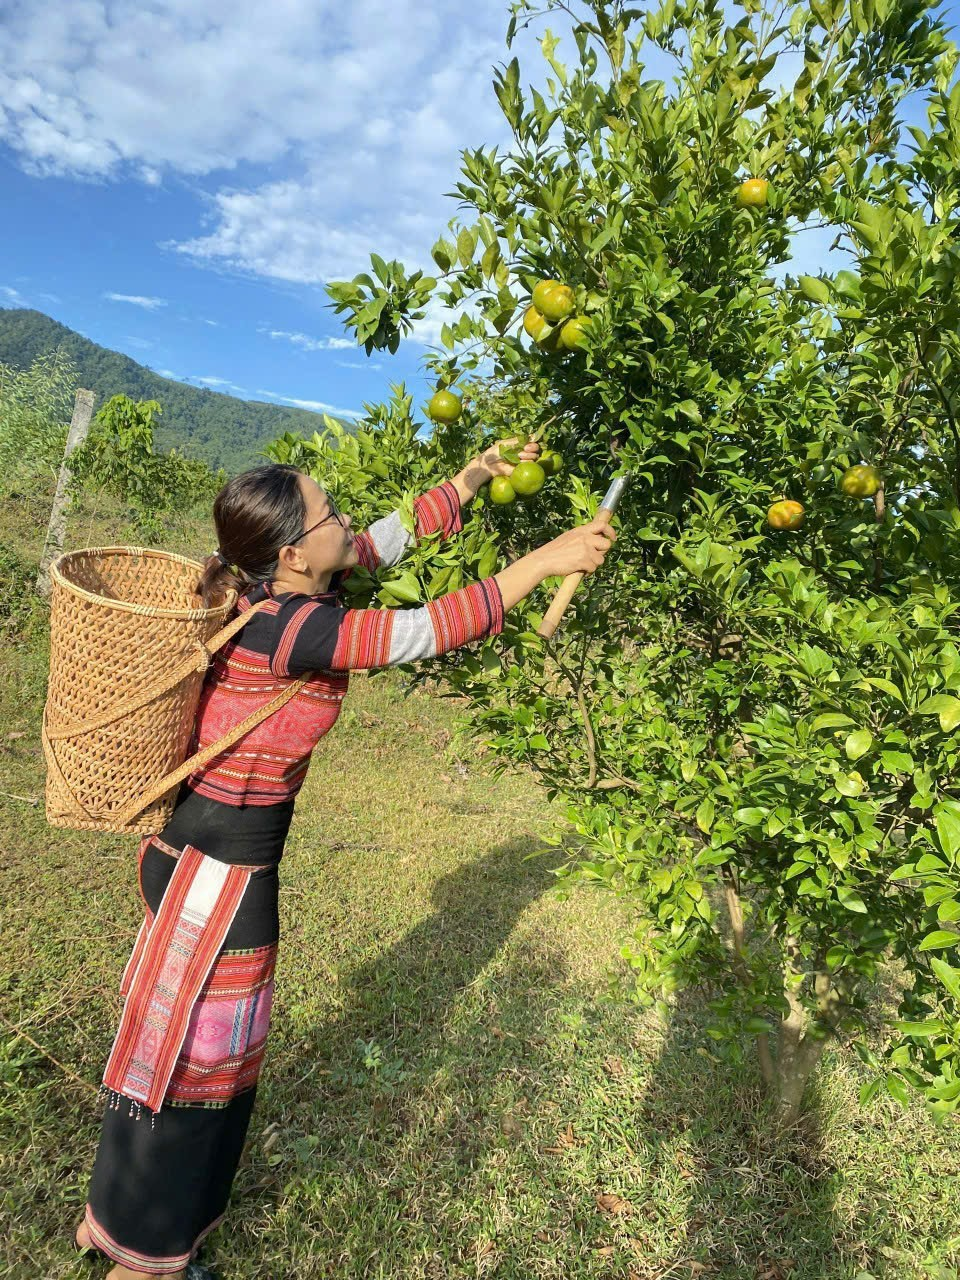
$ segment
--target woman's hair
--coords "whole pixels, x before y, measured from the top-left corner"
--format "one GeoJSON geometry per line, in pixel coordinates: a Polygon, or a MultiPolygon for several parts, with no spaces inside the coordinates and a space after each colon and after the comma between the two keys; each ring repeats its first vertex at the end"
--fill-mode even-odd
{"type": "Polygon", "coordinates": [[[253,468],[234,477],[222,488],[215,499],[213,513],[220,553],[209,556],[196,590],[202,596],[204,607],[209,608],[222,600],[227,590],[233,588],[239,593],[249,586],[271,580],[277,571],[280,548],[297,540],[304,530],[306,504],[298,482],[300,472],[294,466],[271,464],[253,468]]]}

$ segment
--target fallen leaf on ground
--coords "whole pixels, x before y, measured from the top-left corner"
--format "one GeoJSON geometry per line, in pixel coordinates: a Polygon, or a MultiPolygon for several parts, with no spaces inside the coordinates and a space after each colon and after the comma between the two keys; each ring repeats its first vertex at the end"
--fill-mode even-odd
{"type": "Polygon", "coordinates": [[[627,1212],[630,1207],[629,1202],[618,1195],[614,1193],[605,1193],[600,1195],[596,1199],[597,1206],[602,1212],[614,1215],[619,1215],[627,1212]]]}

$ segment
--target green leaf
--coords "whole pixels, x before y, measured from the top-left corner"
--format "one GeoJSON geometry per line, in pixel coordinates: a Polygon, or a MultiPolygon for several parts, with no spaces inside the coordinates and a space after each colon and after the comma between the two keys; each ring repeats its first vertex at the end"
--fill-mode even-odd
{"type": "Polygon", "coordinates": [[[948,857],[955,860],[960,851],[960,802],[954,801],[944,801],[934,807],[933,811],[940,847],[948,857]]]}
{"type": "Polygon", "coordinates": [[[909,1104],[911,1099],[909,1090],[907,1086],[899,1076],[889,1075],[886,1080],[886,1088],[890,1095],[905,1106],[909,1104]]]}
{"type": "Polygon", "coordinates": [[[936,1018],[921,1022],[903,1021],[896,1021],[894,1025],[902,1034],[919,1038],[926,1038],[936,1035],[942,1034],[945,1029],[945,1024],[936,1018]]]}
{"type": "Polygon", "coordinates": [[[872,1099],[883,1084],[882,1076],[864,1083],[859,1092],[859,1101],[862,1106],[867,1105],[872,1099]]]}
{"type": "Polygon", "coordinates": [[[755,807],[746,807],[736,810],[734,816],[736,821],[746,826],[757,826],[761,824],[766,816],[766,810],[755,807]]]}
{"type": "Polygon", "coordinates": [[[955,1000],[960,1001],[960,970],[952,967],[940,958],[932,957],[930,963],[932,968],[943,985],[955,1000]]]}
{"type": "Polygon", "coordinates": [[[477,235],[475,231],[464,227],[459,233],[457,241],[457,249],[460,262],[463,267],[468,267],[472,262],[477,243],[477,235]]]}
{"type": "Polygon", "coordinates": [[[820,278],[802,274],[798,279],[799,286],[804,295],[811,301],[822,304],[828,303],[830,299],[830,290],[826,282],[820,278]]]}
{"type": "Polygon", "coordinates": [[[847,775],[838,772],[834,780],[834,785],[839,793],[846,797],[854,797],[860,795],[864,789],[864,780],[858,772],[853,771],[847,775]]]}
{"type": "Polygon", "coordinates": [[[830,729],[843,728],[856,723],[852,718],[844,714],[838,713],[823,713],[815,718],[811,725],[811,731],[816,732],[822,729],[830,729]]]}
{"type": "Polygon", "coordinates": [[[926,699],[919,707],[919,713],[925,715],[937,714],[943,732],[951,732],[960,722],[960,699],[951,695],[943,694],[926,699]]]}
{"type": "Polygon", "coordinates": [[[531,736],[528,740],[528,745],[531,749],[538,750],[549,750],[549,742],[545,735],[539,733],[531,736]]]}
{"type": "Polygon", "coordinates": [[[866,728],[852,732],[845,740],[845,751],[849,759],[857,760],[869,751],[873,743],[873,734],[866,728]]]}
{"type": "Polygon", "coordinates": [[[699,828],[706,833],[710,831],[715,813],[715,806],[713,800],[708,796],[701,801],[696,813],[696,821],[699,828]]]}
{"type": "Polygon", "coordinates": [[[867,908],[862,898],[856,891],[844,886],[838,886],[837,891],[838,898],[843,906],[847,909],[854,912],[866,914],[867,908]]]}
{"type": "Polygon", "coordinates": [[[925,936],[917,949],[922,952],[943,949],[957,945],[960,941],[960,934],[943,930],[935,930],[925,936]]]}
{"type": "Polygon", "coordinates": [[[750,1016],[745,1023],[745,1029],[747,1033],[754,1035],[767,1034],[771,1033],[772,1029],[771,1025],[763,1018],[756,1016],[750,1016]]]}

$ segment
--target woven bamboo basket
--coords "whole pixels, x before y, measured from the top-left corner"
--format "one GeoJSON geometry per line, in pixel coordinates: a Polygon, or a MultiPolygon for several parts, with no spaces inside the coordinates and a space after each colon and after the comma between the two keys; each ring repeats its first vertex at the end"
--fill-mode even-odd
{"type": "Polygon", "coordinates": [[[229,592],[220,606],[206,610],[194,589],[203,570],[199,563],[173,554],[135,547],[106,547],[75,551],[61,556],[51,568],[51,650],[49,686],[43,721],[43,744],[47,764],[46,817],[53,826],[146,834],[160,831],[171,814],[193,728],[202,684],[211,656],[249,617],[245,616],[224,627],[236,604],[236,592],[229,592]]]}

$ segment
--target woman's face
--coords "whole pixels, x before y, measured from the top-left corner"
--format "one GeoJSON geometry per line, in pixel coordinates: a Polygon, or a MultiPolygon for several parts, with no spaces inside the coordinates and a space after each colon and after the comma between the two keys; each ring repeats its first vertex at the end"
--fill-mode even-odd
{"type": "Polygon", "coordinates": [[[306,560],[310,571],[318,577],[354,566],[359,562],[349,515],[340,515],[329,497],[310,476],[301,474],[298,481],[306,508],[304,522],[305,535],[296,544],[306,560]]]}

